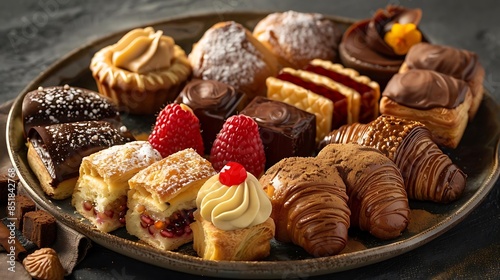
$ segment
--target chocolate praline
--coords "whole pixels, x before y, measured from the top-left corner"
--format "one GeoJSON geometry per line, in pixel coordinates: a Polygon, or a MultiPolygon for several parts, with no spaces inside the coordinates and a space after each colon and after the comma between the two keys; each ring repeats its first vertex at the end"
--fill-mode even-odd
{"type": "Polygon", "coordinates": [[[245,94],[236,90],[231,86],[224,83],[213,80],[204,80],[196,79],[189,82],[184,88],[174,102],[185,104],[189,106],[200,121],[200,126],[206,154],[210,154],[210,151],[217,134],[221,129],[226,119],[242,110],[247,103],[247,98],[245,94]]]}
{"type": "Polygon", "coordinates": [[[385,10],[378,10],[371,19],[363,20],[355,23],[348,28],[344,34],[339,49],[340,60],[344,66],[354,69],[376,81],[383,88],[394,74],[398,72],[401,65],[404,61],[405,56],[396,54],[389,45],[386,44],[383,38],[385,33],[388,32],[394,23],[413,23],[417,26],[421,18],[421,9],[408,9],[398,6],[390,6],[385,10]]]}
{"type": "Polygon", "coordinates": [[[284,158],[296,156],[311,156],[315,148],[316,120],[314,115],[283,102],[268,99],[264,97],[255,97],[241,113],[253,118],[259,126],[259,131],[265,151],[266,159],[266,168],[269,168],[279,161],[284,158]]]}

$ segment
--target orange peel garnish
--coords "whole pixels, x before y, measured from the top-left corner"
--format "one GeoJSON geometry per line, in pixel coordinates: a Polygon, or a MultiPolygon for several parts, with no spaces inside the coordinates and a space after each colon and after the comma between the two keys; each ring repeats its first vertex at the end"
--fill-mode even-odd
{"type": "Polygon", "coordinates": [[[396,54],[401,55],[405,55],[409,50],[412,46],[422,41],[422,34],[417,28],[415,24],[411,23],[404,24],[394,23],[390,31],[386,33],[384,37],[384,41],[393,49],[396,54]]]}

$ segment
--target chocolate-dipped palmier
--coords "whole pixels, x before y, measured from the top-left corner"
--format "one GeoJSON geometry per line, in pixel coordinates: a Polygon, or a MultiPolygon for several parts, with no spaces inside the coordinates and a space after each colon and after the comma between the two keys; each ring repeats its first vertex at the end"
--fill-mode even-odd
{"type": "Polygon", "coordinates": [[[28,161],[31,168],[38,178],[43,189],[47,195],[55,199],[63,199],[71,196],[78,177],[78,172],[82,158],[100,150],[116,145],[125,143],[133,140],[132,135],[126,131],[120,131],[113,127],[111,123],[103,121],[85,121],[83,122],[77,122],[33,127],[28,133],[28,161]]]}
{"type": "Polygon", "coordinates": [[[402,174],[409,199],[432,201],[446,203],[458,199],[462,194],[466,184],[466,174],[446,156],[433,141],[430,131],[420,122],[398,118],[393,116],[382,115],[375,120],[367,124],[355,124],[343,126],[337,130],[332,131],[322,142],[320,146],[323,147],[331,143],[348,143],[352,142],[371,147],[377,148],[398,166],[402,174]]]}
{"type": "Polygon", "coordinates": [[[92,120],[104,120],[116,123],[120,123],[120,116],[115,105],[108,99],[91,90],[64,85],[66,86],[40,87],[36,90],[27,93],[23,100],[22,109],[22,114],[24,125],[24,131],[26,136],[31,128],[37,126],[45,126],[53,124],[92,120]]]}
{"type": "Polygon", "coordinates": [[[209,154],[214,140],[217,134],[221,129],[226,119],[242,110],[247,103],[247,98],[245,94],[235,90],[232,86],[213,80],[204,80],[196,79],[189,82],[184,88],[174,102],[187,104],[193,111],[200,122],[200,126],[206,154],[209,154]]]}
{"type": "Polygon", "coordinates": [[[298,156],[311,156],[315,149],[316,121],[315,115],[299,109],[286,103],[269,99],[262,97],[255,97],[252,101],[241,113],[253,118],[259,126],[259,130],[266,156],[266,168],[270,167],[282,159],[287,157],[298,156]]]}
{"type": "Polygon", "coordinates": [[[420,43],[413,46],[409,51],[399,72],[403,73],[413,69],[419,69],[432,70],[440,73],[445,74],[464,81],[468,84],[471,90],[472,98],[471,106],[469,110],[469,121],[473,119],[478,109],[482,99],[484,90],[483,83],[485,71],[479,61],[478,56],[474,53],[466,50],[454,48],[449,46],[437,45],[426,43],[420,43]]]}
{"type": "Polygon", "coordinates": [[[471,105],[472,96],[469,87],[464,81],[430,70],[411,70],[404,73],[397,74],[391,79],[383,93],[380,103],[380,113],[390,115],[407,119],[416,120],[421,122],[427,126],[431,132],[434,140],[437,144],[453,148],[457,147],[462,137],[468,122],[468,111],[471,105]]]}

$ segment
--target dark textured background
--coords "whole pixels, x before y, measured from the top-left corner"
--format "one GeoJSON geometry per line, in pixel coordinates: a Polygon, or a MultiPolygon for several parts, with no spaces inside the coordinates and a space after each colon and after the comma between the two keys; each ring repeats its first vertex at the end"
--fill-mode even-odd
{"type": "MultiPolygon", "coordinates": [[[[500,3],[496,0],[396,1],[354,0],[319,1],[232,1],[224,0],[208,1],[182,0],[164,1],[142,0],[138,1],[126,0],[101,1],[95,0],[80,1],[74,0],[34,0],[28,1],[0,0],[0,98],[5,101],[16,97],[28,83],[61,56],[82,45],[107,34],[171,17],[210,12],[221,13],[225,11],[243,10],[275,11],[292,9],[307,12],[316,12],[360,19],[368,17],[378,8],[384,7],[388,4],[399,4],[410,7],[421,7],[423,11],[422,28],[432,42],[468,49],[478,53],[487,73],[484,85],[496,101],[500,104],[500,3]]],[[[419,248],[395,258],[362,268],[322,277],[309,277],[309,279],[430,279],[496,279],[500,278],[500,187],[498,182],[487,199],[461,223],[438,238],[419,248]]],[[[151,279],[160,277],[164,279],[202,279],[198,277],[170,271],[136,261],[102,248],[96,245],[72,275],[72,279],[151,279]]],[[[299,274],[303,279],[308,276],[299,274]]]]}

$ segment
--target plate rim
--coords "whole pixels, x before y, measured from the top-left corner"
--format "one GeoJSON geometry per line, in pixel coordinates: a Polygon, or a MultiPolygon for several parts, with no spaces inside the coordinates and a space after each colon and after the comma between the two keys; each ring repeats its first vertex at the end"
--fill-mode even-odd
{"type": "MultiPolygon", "coordinates": [[[[13,164],[20,181],[28,193],[38,205],[56,217],[58,221],[86,236],[98,244],[123,255],[164,268],[191,274],[224,277],[271,279],[282,277],[289,267],[308,276],[321,275],[348,270],[368,265],[395,257],[412,250],[433,240],[452,228],[468,216],[484,199],[500,177],[499,163],[500,159],[500,133],[496,134],[497,140],[493,153],[493,161],[492,170],[471,197],[451,214],[438,223],[419,233],[406,239],[354,252],[347,253],[354,260],[366,260],[353,265],[334,268],[330,266],[346,255],[338,255],[326,257],[299,260],[269,261],[212,261],[171,251],[163,251],[153,248],[148,245],[122,238],[112,234],[100,232],[88,224],[80,223],[81,227],[75,229],[72,224],[76,218],[55,207],[50,199],[44,196],[42,197],[30,186],[20,169],[20,155],[16,154],[13,136],[15,128],[15,119],[25,95],[36,88],[38,84],[62,67],[73,57],[90,48],[111,38],[125,33],[134,28],[149,26],[155,26],[189,18],[197,18],[220,15],[247,15],[264,16],[275,11],[225,11],[220,13],[208,12],[187,14],[163,19],[114,32],[90,41],[64,55],[49,66],[31,81],[16,97],[9,112],[6,125],[7,149],[10,159],[13,164]],[[137,247],[146,259],[138,259],[138,255],[125,248],[110,248],[109,244],[118,241],[122,242],[121,247],[126,247],[130,245],[137,247]],[[156,263],[158,257],[169,258],[170,264],[166,266],[156,263]],[[283,267],[283,263],[289,264],[282,270],[275,267],[283,267]],[[369,259],[375,253],[379,257],[369,259]],[[404,244],[404,248],[394,248],[404,244]]],[[[332,20],[344,23],[353,23],[355,19],[331,15],[324,15],[332,20]]],[[[485,98],[495,102],[489,94],[485,94],[485,98]]]]}

